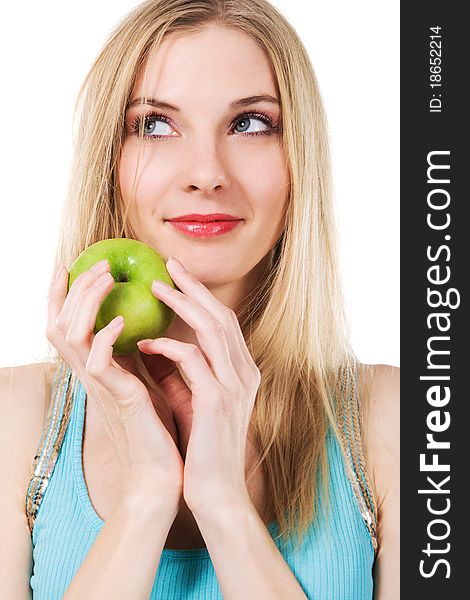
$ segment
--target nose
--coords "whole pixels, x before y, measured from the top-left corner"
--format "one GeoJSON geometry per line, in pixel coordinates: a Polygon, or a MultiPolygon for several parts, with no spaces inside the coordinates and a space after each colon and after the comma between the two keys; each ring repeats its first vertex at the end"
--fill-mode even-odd
{"type": "Polygon", "coordinates": [[[218,190],[223,189],[228,187],[228,175],[225,157],[215,141],[206,139],[190,145],[186,163],[183,167],[184,177],[184,189],[187,191],[200,191],[205,194],[210,194],[218,190]]]}

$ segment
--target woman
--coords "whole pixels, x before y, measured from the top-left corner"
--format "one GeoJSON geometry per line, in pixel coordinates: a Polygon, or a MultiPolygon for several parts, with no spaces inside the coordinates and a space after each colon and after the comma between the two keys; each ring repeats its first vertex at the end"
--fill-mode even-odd
{"type": "MultiPolygon", "coordinates": [[[[392,367],[358,365],[348,341],[337,276],[325,120],[315,77],[303,46],[286,20],[266,0],[220,1],[150,0],[136,7],[113,31],[81,88],[75,159],[56,262],[67,266],[89,245],[104,238],[127,237],[143,241],[162,254],[178,291],[154,285],[153,294],[176,312],[176,318],[162,339],[141,341],[136,355],[112,358],[112,346],[126,324],[116,320],[96,335],[92,333],[98,307],[113,287],[109,264],[99,264],[76,280],[67,295],[67,269],[59,269],[49,294],[47,337],[57,352],[46,379],[50,408],[28,483],[23,517],[19,518],[17,476],[2,516],[11,524],[6,534],[11,552],[0,557],[11,598],[28,597],[30,583],[34,598],[237,598],[388,599],[398,597],[397,373],[392,367]],[[194,213],[213,224],[194,225],[194,213]],[[32,579],[25,576],[33,558],[32,579]]],[[[18,382],[28,379],[25,370],[13,375],[18,382]]],[[[12,467],[5,466],[5,479],[14,477],[12,467]]]]}

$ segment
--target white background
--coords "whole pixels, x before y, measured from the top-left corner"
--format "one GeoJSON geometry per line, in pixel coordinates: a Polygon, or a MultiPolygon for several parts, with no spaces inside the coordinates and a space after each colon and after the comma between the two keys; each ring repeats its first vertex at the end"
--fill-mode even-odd
{"type": "MultiPolygon", "coordinates": [[[[2,7],[2,35],[0,39],[0,64],[2,76],[1,113],[1,162],[0,249],[1,271],[0,306],[0,367],[42,361],[49,352],[45,334],[47,293],[57,238],[58,222],[64,199],[70,164],[73,105],[81,83],[108,34],[118,19],[138,3],[132,0],[83,0],[79,3],[54,0],[43,3],[27,0],[20,3],[9,2],[2,7]]],[[[342,274],[355,351],[362,362],[399,365],[399,3],[392,0],[274,0],[273,4],[284,14],[297,31],[309,53],[319,81],[327,111],[331,136],[338,223],[340,227],[342,274]]]]}

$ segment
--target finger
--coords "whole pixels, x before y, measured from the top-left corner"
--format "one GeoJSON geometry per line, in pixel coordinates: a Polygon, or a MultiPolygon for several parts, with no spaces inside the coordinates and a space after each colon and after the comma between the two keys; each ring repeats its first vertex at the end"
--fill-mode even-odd
{"type": "Polygon", "coordinates": [[[61,311],[58,317],[59,321],[57,324],[60,329],[65,332],[67,331],[76,308],[80,301],[81,294],[105,271],[109,271],[110,267],[108,261],[99,261],[90,269],[82,273],[77,277],[68,291],[61,311]]]}
{"type": "Polygon", "coordinates": [[[249,383],[253,377],[259,381],[260,377],[260,372],[249,351],[237,317],[234,311],[230,311],[229,317],[232,321],[232,324],[234,335],[231,339],[235,339],[238,348],[239,356],[243,356],[245,368],[238,371],[240,377],[245,383],[249,383]],[[245,377],[246,369],[248,373],[248,377],[245,377]]]}
{"type": "Polygon", "coordinates": [[[152,286],[153,293],[185,321],[189,326],[193,328],[201,348],[218,381],[229,388],[237,376],[236,367],[232,362],[226,333],[222,324],[218,320],[191,298],[181,292],[162,282],[158,282],[152,286]]]}
{"type": "Polygon", "coordinates": [[[233,332],[234,335],[228,334],[227,340],[232,361],[238,373],[242,378],[245,370],[241,365],[246,365],[249,370],[251,376],[258,380],[260,376],[260,372],[249,351],[236,313],[217,299],[195,276],[186,269],[182,263],[173,257],[170,257],[166,264],[172,278],[177,284],[178,288],[183,292],[194,299],[207,310],[217,317],[220,322],[223,323],[227,332],[233,332]]]}
{"type": "Polygon", "coordinates": [[[209,390],[214,389],[214,385],[218,383],[201,351],[197,345],[185,343],[180,341],[162,337],[152,340],[142,340],[136,343],[143,353],[150,354],[161,354],[171,360],[180,365],[188,379],[192,391],[198,391],[209,397],[209,390]]]}
{"type": "Polygon", "coordinates": [[[246,346],[244,338],[237,318],[235,312],[218,300],[208,289],[208,288],[183,266],[181,262],[171,257],[166,264],[172,278],[182,292],[192,298],[214,316],[217,320],[223,324],[226,332],[233,331],[234,335],[227,335],[227,340],[230,354],[232,361],[235,366],[252,362],[251,356],[246,346]]]}
{"type": "Polygon", "coordinates": [[[57,318],[62,308],[67,292],[67,279],[68,273],[65,266],[61,265],[55,275],[52,279],[49,287],[47,307],[47,318],[46,335],[49,339],[53,337],[53,333],[56,323],[57,318]]]}
{"type": "Polygon", "coordinates": [[[113,344],[115,343],[122,331],[124,326],[124,321],[123,317],[119,315],[112,320],[109,324],[98,332],[94,337],[86,364],[86,371],[113,395],[115,400],[132,398],[136,390],[134,376],[123,369],[113,365],[113,344]]]}
{"type": "Polygon", "coordinates": [[[101,303],[114,286],[114,281],[112,276],[109,272],[105,271],[93,282],[91,286],[82,293],[81,297],[81,301],[77,306],[73,315],[66,337],[66,342],[73,347],[84,347],[88,355],[93,337],[93,332],[96,322],[97,314],[101,303]]]}

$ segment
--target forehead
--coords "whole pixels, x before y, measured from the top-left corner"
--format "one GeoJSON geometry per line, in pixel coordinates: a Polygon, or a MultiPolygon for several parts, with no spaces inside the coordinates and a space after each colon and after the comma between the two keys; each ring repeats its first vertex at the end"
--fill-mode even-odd
{"type": "Polygon", "coordinates": [[[171,97],[176,103],[184,104],[184,99],[205,96],[213,99],[214,94],[232,99],[244,94],[269,93],[275,96],[277,89],[275,76],[267,56],[254,40],[242,32],[224,27],[208,26],[198,33],[185,33],[171,34],[164,39],[156,53],[148,62],[147,85],[144,90],[143,70],[139,74],[131,96],[140,95],[171,97]]]}

